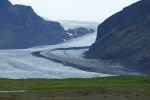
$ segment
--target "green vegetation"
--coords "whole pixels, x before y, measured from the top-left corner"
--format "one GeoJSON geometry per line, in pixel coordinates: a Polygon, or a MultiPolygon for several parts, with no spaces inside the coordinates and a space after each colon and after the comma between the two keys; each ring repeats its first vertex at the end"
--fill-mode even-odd
{"type": "Polygon", "coordinates": [[[148,77],[140,76],[141,77],[134,76],[130,77],[130,76],[123,76],[119,77],[111,77],[103,78],[85,79],[38,79],[20,80],[14,80],[0,79],[0,91],[4,91],[19,90],[27,90],[28,92],[37,91],[35,92],[48,91],[63,91],[67,90],[72,91],[76,91],[80,90],[81,91],[85,91],[90,90],[94,92],[96,90],[105,90],[107,91],[102,91],[102,93],[106,92],[113,93],[137,93],[150,94],[150,77],[146,76],[148,77]]]}
{"type": "Polygon", "coordinates": [[[126,100],[130,99],[143,100],[149,100],[150,96],[150,77],[148,76],[115,76],[113,77],[100,78],[86,79],[36,79],[22,80],[18,80],[0,79],[0,91],[11,91],[22,90],[26,90],[25,92],[7,93],[0,92],[0,98],[4,98],[2,100],[51,100],[78,100],[100,100],[97,98],[102,98],[102,100],[112,100],[126,100]]]}

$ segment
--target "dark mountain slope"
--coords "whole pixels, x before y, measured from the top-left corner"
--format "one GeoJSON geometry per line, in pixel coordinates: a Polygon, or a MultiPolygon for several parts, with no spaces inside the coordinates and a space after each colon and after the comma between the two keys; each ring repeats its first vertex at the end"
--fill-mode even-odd
{"type": "Polygon", "coordinates": [[[128,65],[128,67],[142,72],[145,73],[150,74],[150,0],[142,0],[136,3],[135,3],[130,6],[125,8],[121,11],[117,13],[110,17],[101,24],[99,25],[98,30],[96,42],[92,45],[90,49],[87,53],[87,57],[90,58],[104,59],[111,60],[123,63],[123,64],[128,65]]]}
{"type": "Polygon", "coordinates": [[[43,20],[41,17],[36,14],[30,6],[18,5],[13,5],[7,0],[0,0],[0,49],[25,48],[33,46],[50,44],[54,44],[59,43],[63,41],[63,39],[68,39],[69,37],[66,33],[66,32],[61,26],[58,22],[48,21],[43,20]]]}

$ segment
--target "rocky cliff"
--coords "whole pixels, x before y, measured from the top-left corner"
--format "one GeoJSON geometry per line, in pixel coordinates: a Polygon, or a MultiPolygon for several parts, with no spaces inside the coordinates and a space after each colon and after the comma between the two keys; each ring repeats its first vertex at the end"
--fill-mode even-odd
{"type": "Polygon", "coordinates": [[[61,25],[57,22],[50,21],[46,21],[42,18],[36,14],[30,6],[18,5],[13,5],[7,0],[0,0],[0,49],[11,49],[22,48],[26,48],[34,46],[52,44],[56,44],[62,42],[65,38],[65,40],[69,39],[69,37],[66,33],[66,32],[61,25]]]}
{"type": "Polygon", "coordinates": [[[103,59],[108,60],[112,60],[118,62],[120,62],[126,65],[130,68],[137,70],[144,73],[150,74],[150,0],[141,0],[125,8],[121,11],[113,15],[107,19],[101,24],[98,26],[98,30],[96,42],[92,45],[86,56],[89,58],[103,59]]]}

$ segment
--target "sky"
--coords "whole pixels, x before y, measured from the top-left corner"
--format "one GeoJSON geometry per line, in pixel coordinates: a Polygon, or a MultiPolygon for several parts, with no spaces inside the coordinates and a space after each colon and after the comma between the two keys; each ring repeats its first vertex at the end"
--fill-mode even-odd
{"type": "Polygon", "coordinates": [[[84,21],[101,22],[103,21],[110,16],[115,13],[121,10],[125,7],[135,2],[140,1],[138,0],[8,0],[10,1],[14,4],[20,4],[32,6],[32,7],[37,14],[45,18],[52,20],[71,20],[84,21]]]}

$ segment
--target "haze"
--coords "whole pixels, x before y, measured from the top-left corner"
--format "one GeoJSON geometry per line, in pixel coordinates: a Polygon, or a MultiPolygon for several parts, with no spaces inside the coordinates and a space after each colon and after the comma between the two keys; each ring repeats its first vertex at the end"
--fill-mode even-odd
{"type": "Polygon", "coordinates": [[[139,1],[137,0],[9,0],[14,4],[19,4],[28,5],[32,6],[32,7],[37,14],[45,18],[47,18],[51,20],[70,20],[87,21],[101,22],[104,20],[108,17],[117,12],[121,10],[125,7],[133,3],[139,1]]]}

